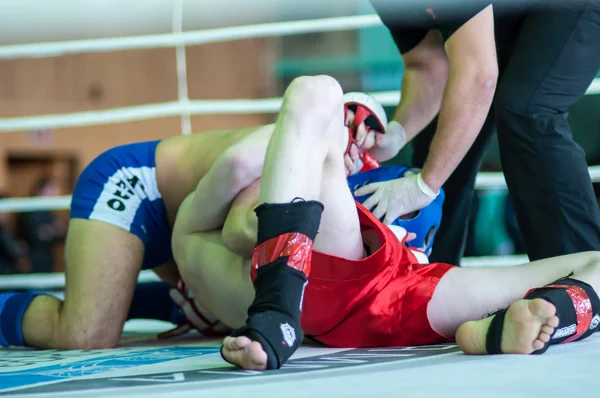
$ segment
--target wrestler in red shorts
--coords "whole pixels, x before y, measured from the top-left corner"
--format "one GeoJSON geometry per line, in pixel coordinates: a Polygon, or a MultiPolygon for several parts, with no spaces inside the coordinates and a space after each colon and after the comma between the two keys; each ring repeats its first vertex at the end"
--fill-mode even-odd
{"type": "Polygon", "coordinates": [[[447,342],[451,340],[438,334],[431,328],[427,316],[427,305],[440,278],[454,266],[439,263],[427,264],[423,254],[410,249],[405,245],[406,233],[401,242],[391,229],[384,225],[358,202],[356,207],[363,236],[368,240],[381,242],[381,247],[363,259],[351,260],[313,251],[311,269],[304,295],[302,322],[304,333],[318,341],[333,347],[411,346],[447,342]]]}
{"type": "MultiPolygon", "coordinates": [[[[266,156],[261,180],[242,191],[234,202],[222,231],[207,231],[193,224],[193,215],[203,209],[182,205],[173,233],[173,251],[182,276],[200,302],[221,321],[235,329],[231,336],[225,338],[222,353],[225,360],[246,369],[275,369],[281,367],[299,347],[305,334],[330,346],[347,347],[396,346],[431,344],[455,340],[464,352],[471,354],[542,353],[551,344],[583,339],[597,330],[600,323],[600,301],[596,292],[600,285],[600,253],[582,253],[535,262],[516,267],[477,269],[461,268],[443,264],[423,264],[404,243],[407,239],[379,221],[354,200],[346,180],[344,161],[344,108],[341,88],[335,80],[326,76],[296,78],[288,88],[266,156]],[[251,261],[233,251],[226,231],[238,222],[250,225],[257,220],[254,232],[256,239],[251,261]]],[[[385,142],[380,136],[373,147],[385,142]]]]}

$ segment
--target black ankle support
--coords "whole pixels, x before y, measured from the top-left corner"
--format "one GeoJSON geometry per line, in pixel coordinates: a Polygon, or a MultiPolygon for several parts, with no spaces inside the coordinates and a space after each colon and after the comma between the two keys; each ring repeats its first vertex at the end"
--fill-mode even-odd
{"type": "MultiPolygon", "coordinates": [[[[539,289],[532,289],[524,298],[529,300],[540,298],[552,303],[556,309],[556,314],[559,319],[559,324],[549,342],[541,349],[531,354],[543,354],[550,345],[559,344],[571,341],[578,341],[586,338],[600,329],[600,299],[594,289],[588,284],[578,280],[566,277],[539,289]],[[577,311],[575,307],[576,300],[566,291],[573,288],[581,288],[583,293],[580,307],[585,305],[585,298],[589,299],[591,306],[591,313],[586,320],[589,324],[579,325],[577,311]],[[581,330],[580,336],[576,336],[579,326],[585,326],[587,330],[581,330]]],[[[488,354],[502,354],[501,343],[505,314],[507,310],[499,310],[489,326],[486,338],[486,350],[488,354]]]]}
{"type": "MultiPolygon", "coordinates": [[[[307,274],[288,265],[288,257],[278,257],[272,262],[259,266],[254,282],[256,296],[248,311],[248,318],[245,326],[234,331],[232,336],[246,336],[254,341],[258,341],[267,355],[267,369],[278,369],[288,360],[301,344],[304,336],[300,325],[302,298],[307,281],[307,274]]],[[[294,232],[307,236],[311,242],[316,238],[324,205],[314,201],[300,201],[287,204],[263,204],[255,210],[258,217],[258,235],[257,246],[271,239],[294,232]]]]}
{"type": "Polygon", "coordinates": [[[599,329],[600,321],[600,299],[598,295],[590,285],[584,282],[570,278],[564,278],[542,288],[532,290],[526,295],[525,299],[530,299],[541,298],[553,304],[556,309],[556,315],[559,319],[559,324],[549,342],[540,350],[533,353],[535,354],[541,354],[545,352],[550,345],[565,343],[571,341],[578,341],[586,338],[599,329]],[[590,305],[589,311],[585,311],[586,303],[590,305]]]}
{"type": "Polygon", "coordinates": [[[324,207],[320,202],[314,201],[306,201],[301,200],[290,203],[280,204],[263,204],[259,206],[254,210],[258,218],[258,227],[257,246],[268,240],[286,233],[295,232],[303,234],[314,240],[316,237],[320,223],[321,217],[324,207]]]}
{"type": "Polygon", "coordinates": [[[507,310],[503,309],[496,312],[494,317],[491,322],[486,336],[486,351],[488,355],[502,354],[501,345],[503,329],[505,317],[507,310]]]}

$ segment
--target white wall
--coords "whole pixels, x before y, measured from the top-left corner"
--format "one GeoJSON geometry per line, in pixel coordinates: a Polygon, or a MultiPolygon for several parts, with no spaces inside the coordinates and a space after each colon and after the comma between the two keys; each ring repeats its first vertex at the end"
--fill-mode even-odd
{"type": "MultiPolygon", "coordinates": [[[[143,34],[163,33],[171,31],[173,5],[175,0],[0,0],[0,44],[18,44],[32,42],[79,39],[101,37],[113,37],[143,34]]],[[[361,0],[183,0],[184,20],[184,30],[204,29],[213,27],[286,20],[355,14],[355,1],[368,1],[361,0]]]]}

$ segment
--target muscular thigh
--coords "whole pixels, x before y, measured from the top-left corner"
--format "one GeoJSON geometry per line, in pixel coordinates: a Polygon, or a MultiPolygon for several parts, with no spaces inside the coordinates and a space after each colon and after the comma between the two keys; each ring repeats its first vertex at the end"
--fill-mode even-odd
{"type": "Polygon", "coordinates": [[[138,238],[129,232],[110,224],[98,221],[83,219],[71,219],[69,226],[66,247],[66,288],[65,301],[61,315],[61,323],[69,329],[78,329],[77,335],[86,334],[83,338],[112,340],[120,336],[122,327],[126,319],[138,274],[141,268],[144,254],[144,246],[138,238]]]}
{"type": "Polygon", "coordinates": [[[322,177],[320,200],[324,206],[324,210],[318,234],[314,243],[314,249],[320,252],[357,261],[363,257],[364,251],[360,225],[355,203],[347,184],[342,156],[329,156],[325,162],[322,177]]]}

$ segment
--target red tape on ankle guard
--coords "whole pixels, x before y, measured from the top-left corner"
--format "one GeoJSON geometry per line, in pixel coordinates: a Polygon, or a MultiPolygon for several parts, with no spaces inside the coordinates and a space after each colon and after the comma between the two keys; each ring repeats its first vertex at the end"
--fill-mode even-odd
{"type": "MultiPolygon", "coordinates": [[[[586,333],[590,327],[593,319],[593,313],[591,300],[583,288],[577,286],[569,285],[554,284],[545,286],[544,289],[550,288],[559,289],[564,289],[571,298],[576,314],[577,322],[576,329],[576,333],[562,342],[563,344],[576,340],[586,333]]],[[[532,289],[527,293],[526,297],[533,291],[538,289],[532,289]]]]}
{"type": "Polygon", "coordinates": [[[253,254],[251,272],[253,281],[255,279],[258,268],[264,265],[269,264],[281,257],[288,257],[287,264],[290,267],[302,272],[307,276],[310,274],[313,242],[308,236],[298,233],[288,233],[268,240],[255,248],[253,254]]]}

